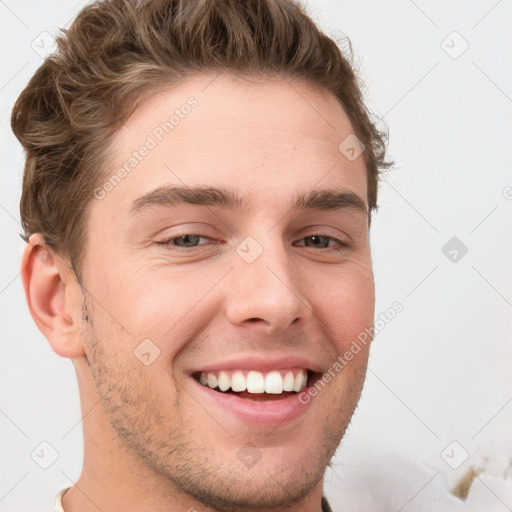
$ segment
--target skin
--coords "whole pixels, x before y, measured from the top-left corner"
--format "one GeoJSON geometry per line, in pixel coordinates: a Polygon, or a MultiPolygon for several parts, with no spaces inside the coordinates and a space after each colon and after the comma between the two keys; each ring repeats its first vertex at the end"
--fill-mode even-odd
{"type": "Polygon", "coordinates": [[[355,193],[367,203],[366,171],[363,156],[349,162],[337,147],[354,129],[334,95],[300,82],[250,80],[221,75],[212,82],[212,77],[198,77],[153,96],[139,107],[111,143],[106,178],[118,169],[161,121],[193,95],[199,103],[123,181],[101,199],[91,199],[81,287],[65,257],[47,248],[40,234],[33,234],[23,256],[23,281],[31,314],[56,353],[73,360],[79,384],[84,432],[84,464],[80,478],[62,498],[65,512],[197,510],[320,511],[323,475],[351,419],[363,387],[368,357],[368,345],[310,402],[305,413],[291,422],[271,427],[251,424],[206,403],[187,371],[237,356],[305,356],[326,372],[363,329],[374,325],[374,288],[367,214],[353,209],[334,211],[289,211],[295,194],[315,188],[337,187],[355,193]],[[233,186],[247,200],[244,211],[194,205],[152,206],[135,215],[128,214],[133,200],[161,185],[185,185],[233,186]],[[264,248],[260,256],[249,265],[234,250],[249,235],[264,248]],[[149,367],[142,364],[132,352],[145,339],[150,339],[161,353],[149,367]],[[249,442],[257,447],[262,457],[250,470],[236,457],[239,450],[249,442]],[[182,248],[156,243],[188,233],[203,235],[195,247],[182,248]],[[331,236],[320,248],[310,242],[313,235],[331,236]],[[335,238],[351,244],[340,248],[335,238]]]}

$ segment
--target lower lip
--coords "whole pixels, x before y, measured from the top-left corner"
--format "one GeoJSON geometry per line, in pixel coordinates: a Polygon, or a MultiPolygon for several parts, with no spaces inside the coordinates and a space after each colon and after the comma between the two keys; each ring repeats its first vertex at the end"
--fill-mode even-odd
{"type": "Polygon", "coordinates": [[[309,404],[302,404],[298,398],[300,394],[294,394],[282,399],[265,401],[252,401],[248,399],[241,398],[234,394],[226,393],[215,391],[208,387],[204,386],[191,377],[194,384],[205,397],[208,400],[212,402],[217,406],[231,413],[244,421],[257,425],[274,427],[287,425],[305,413],[309,404]]]}

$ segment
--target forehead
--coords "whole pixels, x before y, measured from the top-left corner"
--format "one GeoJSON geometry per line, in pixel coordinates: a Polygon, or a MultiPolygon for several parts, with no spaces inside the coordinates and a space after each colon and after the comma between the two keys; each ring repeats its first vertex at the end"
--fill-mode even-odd
{"type": "Polygon", "coordinates": [[[128,211],[136,198],[160,185],[171,184],[184,186],[203,185],[238,185],[245,197],[254,198],[255,205],[261,197],[278,201],[285,194],[295,195],[318,184],[323,188],[330,186],[347,189],[366,199],[366,171],[363,156],[351,161],[339,150],[339,145],[353,133],[353,128],[343,108],[334,96],[325,90],[298,81],[236,79],[227,75],[194,78],[154,95],[140,106],[113,139],[104,178],[116,183],[109,190],[107,199],[116,205],[116,211],[128,211]]]}

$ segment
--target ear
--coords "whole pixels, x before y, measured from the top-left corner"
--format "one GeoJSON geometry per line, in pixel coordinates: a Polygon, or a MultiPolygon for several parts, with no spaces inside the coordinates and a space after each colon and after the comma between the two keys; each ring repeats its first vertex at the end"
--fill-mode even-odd
{"type": "Polygon", "coordinates": [[[47,246],[42,235],[37,233],[30,236],[22,257],[21,272],[26,299],[32,317],[43,334],[49,342],[54,352],[61,356],[71,358],[86,356],[80,337],[80,329],[82,296],[80,287],[74,274],[67,264],[52,250],[47,246]]]}

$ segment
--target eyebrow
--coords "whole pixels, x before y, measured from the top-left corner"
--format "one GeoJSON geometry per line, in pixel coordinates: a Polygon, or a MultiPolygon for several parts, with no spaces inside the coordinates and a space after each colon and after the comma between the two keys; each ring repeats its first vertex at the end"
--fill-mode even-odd
{"type": "MultiPolygon", "coordinates": [[[[136,199],[132,204],[129,214],[134,214],[142,211],[151,206],[157,205],[169,207],[181,204],[189,204],[207,206],[216,206],[222,208],[248,212],[246,199],[242,197],[232,188],[222,188],[206,186],[193,187],[171,186],[161,186],[136,199]]],[[[362,212],[368,216],[368,209],[364,200],[358,195],[350,191],[334,188],[329,188],[300,193],[292,202],[290,210],[313,210],[322,211],[351,209],[362,212]]]]}

